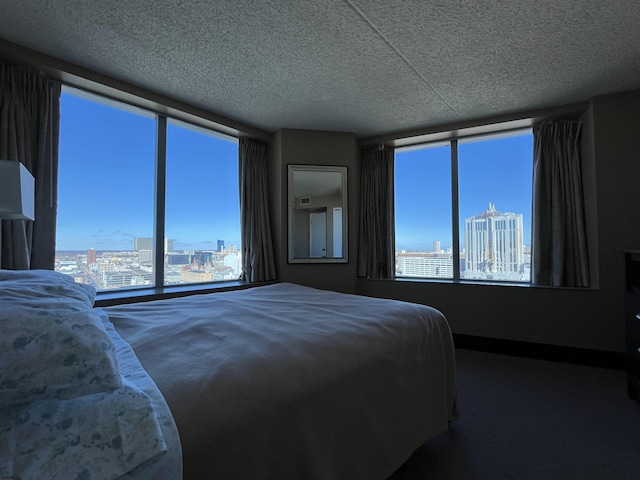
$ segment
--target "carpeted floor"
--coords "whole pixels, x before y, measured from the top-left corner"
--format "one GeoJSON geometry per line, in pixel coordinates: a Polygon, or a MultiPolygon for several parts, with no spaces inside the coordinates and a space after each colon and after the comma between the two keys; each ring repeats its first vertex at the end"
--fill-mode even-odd
{"type": "Polygon", "coordinates": [[[562,479],[613,480],[640,480],[640,405],[627,398],[626,375],[622,371],[515,357],[457,349],[457,379],[462,416],[450,425],[450,430],[426,443],[388,480],[460,480],[501,479],[546,480],[562,479]]]}

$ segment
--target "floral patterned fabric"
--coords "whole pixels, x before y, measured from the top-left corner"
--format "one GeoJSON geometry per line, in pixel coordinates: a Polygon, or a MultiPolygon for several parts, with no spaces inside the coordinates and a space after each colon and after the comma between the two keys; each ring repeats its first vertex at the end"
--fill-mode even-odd
{"type": "Polygon", "coordinates": [[[182,475],[181,453],[178,434],[168,407],[154,383],[142,368],[130,347],[118,336],[103,310],[92,308],[96,293],[93,288],[74,283],[70,277],[50,271],[0,271],[0,479],[54,479],[96,480],[165,478],[178,480],[182,475]],[[171,443],[171,455],[167,455],[164,432],[171,443]],[[120,370],[120,354],[125,368],[120,370]]]}
{"type": "Polygon", "coordinates": [[[0,478],[41,479],[52,479],[105,480],[114,479],[166,451],[165,443],[149,397],[124,378],[120,389],[66,400],[44,400],[0,409],[0,478]]]}
{"type": "Polygon", "coordinates": [[[99,316],[92,308],[96,290],[88,286],[74,283],[70,277],[52,271],[11,271],[1,270],[0,278],[0,408],[38,400],[67,399],[116,389],[122,387],[116,350],[105,329],[99,316]]]}

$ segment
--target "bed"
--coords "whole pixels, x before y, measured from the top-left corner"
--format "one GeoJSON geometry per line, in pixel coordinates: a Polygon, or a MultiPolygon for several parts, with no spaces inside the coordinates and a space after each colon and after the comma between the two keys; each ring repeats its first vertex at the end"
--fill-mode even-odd
{"type": "MultiPolygon", "coordinates": [[[[287,283],[278,283],[254,288],[102,308],[91,308],[115,346],[121,371],[131,384],[145,394],[156,417],[155,444],[160,446],[132,469],[123,474],[123,478],[163,478],[277,479],[385,480],[423,443],[446,430],[458,413],[453,343],[446,319],[438,310],[422,305],[325,291],[287,283]]],[[[18,407],[28,410],[44,400],[36,400],[18,407]]]]}
{"type": "Polygon", "coordinates": [[[441,313],[434,309],[415,304],[337,293],[284,283],[248,289],[104,308],[117,330],[132,347],[166,398],[181,433],[185,478],[386,479],[423,441],[446,430],[449,422],[456,414],[455,363],[449,327],[441,313]]]}

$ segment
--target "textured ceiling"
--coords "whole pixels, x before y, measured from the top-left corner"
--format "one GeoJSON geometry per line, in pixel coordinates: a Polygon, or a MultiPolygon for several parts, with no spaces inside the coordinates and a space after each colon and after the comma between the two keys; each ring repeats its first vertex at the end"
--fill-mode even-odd
{"type": "Polygon", "coordinates": [[[390,1],[386,0],[109,0],[0,0],[0,38],[12,42],[266,131],[289,128],[347,131],[363,137],[584,101],[598,95],[640,88],[640,2],[636,0],[465,0],[390,1]]]}

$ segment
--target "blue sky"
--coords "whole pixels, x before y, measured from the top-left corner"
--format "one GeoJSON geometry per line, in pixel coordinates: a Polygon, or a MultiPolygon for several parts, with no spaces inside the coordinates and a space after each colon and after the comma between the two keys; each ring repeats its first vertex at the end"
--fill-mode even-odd
{"type": "MultiPolygon", "coordinates": [[[[133,250],[134,237],[152,237],[154,228],[154,192],[156,123],[151,115],[146,116],[99,103],[64,92],[61,99],[61,125],[60,130],[57,250],[133,250]]],[[[237,153],[237,143],[184,128],[170,123],[167,134],[166,237],[175,239],[175,249],[215,249],[218,238],[228,245],[240,243],[237,153]]]]}
{"type": "MultiPolygon", "coordinates": [[[[523,213],[525,246],[530,244],[533,137],[529,133],[488,140],[459,142],[459,195],[461,247],[464,248],[464,219],[485,211],[491,201],[499,212],[523,213]]],[[[447,144],[428,148],[396,151],[395,171],[396,179],[395,189],[396,201],[396,249],[417,250],[432,250],[434,241],[439,240],[443,249],[452,246],[451,177],[450,148],[447,144]]]]}
{"type": "MultiPolygon", "coordinates": [[[[61,126],[60,130],[57,250],[133,250],[134,237],[152,237],[154,228],[154,191],[156,123],[152,115],[130,107],[125,111],[66,92],[61,97],[61,126]]],[[[237,152],[237,143],[169,122],[167,135],[166,237],[174,239],[176,249],[215,249],[218,238],[228,245],[240,246],[237,152]]],[[[528,134],[484,141],[460,142],[459,149],[460,230],[462,235],[464,219],[485,211],[491,201],[498,211],[524,214],[525,244],[529,245],[531,216],[532,134],[528,134]]],[[[439,240],[443,249],[452,245],[450,147],[447,145],[396,152],[396,244],[398,249],[431,250],[435,240],[439,240]]]]}

